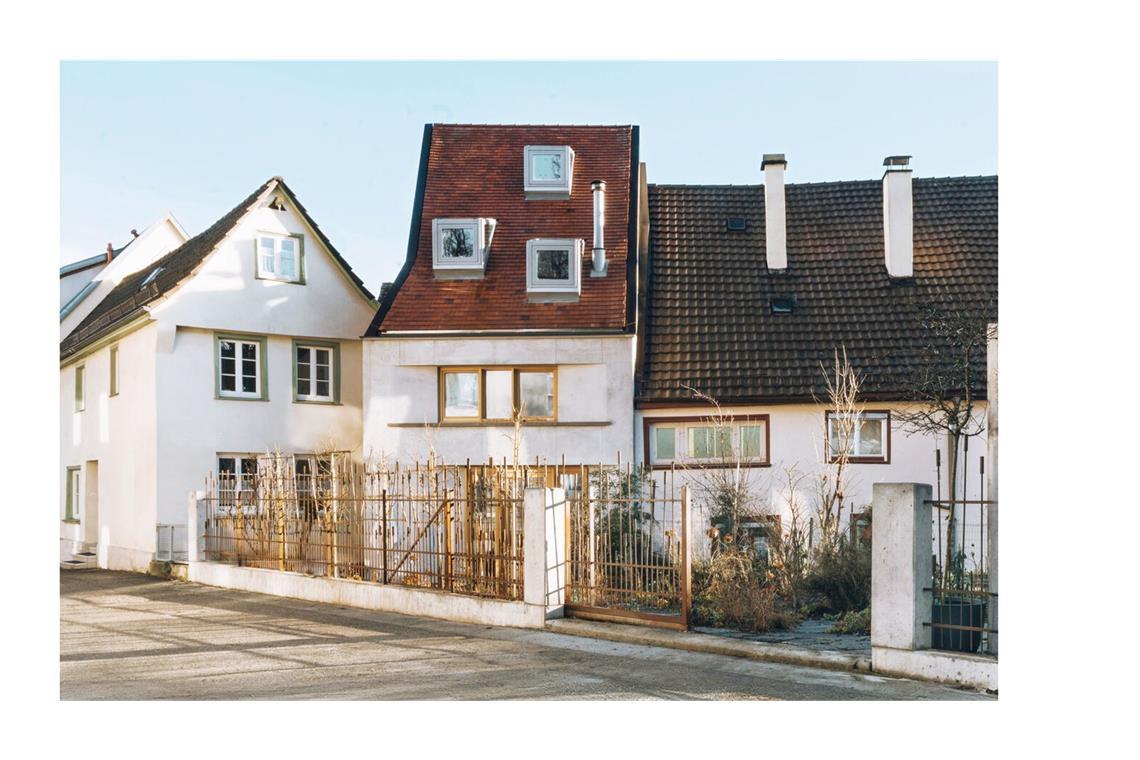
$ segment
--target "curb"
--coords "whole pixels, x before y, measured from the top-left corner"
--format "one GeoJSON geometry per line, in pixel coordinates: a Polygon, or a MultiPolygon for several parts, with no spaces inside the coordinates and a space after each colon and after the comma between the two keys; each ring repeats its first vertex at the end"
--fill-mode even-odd
{"type": "Polygon", "coordinates": [[[706,634],[646,628],[627,624],[565,619],[557,619],[546,622],[546,629],[551,632],[630,644],[662,647],[699,653],[723,655],[776,663],[845,671],[871,672],[870,658],[829,651],[812,650],[788,645],[727,639],[706,634]]]}

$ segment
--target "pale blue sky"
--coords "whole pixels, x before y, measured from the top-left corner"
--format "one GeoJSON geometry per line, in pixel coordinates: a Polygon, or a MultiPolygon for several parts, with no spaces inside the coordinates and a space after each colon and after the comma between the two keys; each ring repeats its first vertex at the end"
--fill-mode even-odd
{"type": "Polygon", "coordinates": [[[131,227],[141,228],[171,210],[192,236],[204,229],[270,176],[282,175],[371,290],[395,277],[404,258],[423,127],[427,122],[638,124],[650,183],[760,183],[762,152],[787,153],[789,182],[879,178],[884,155],[911,153],[916,176],[976,175],[997,173],[997,69],[994,63],[670,63],[371,62],[162,63],[68,62],[61,65],[61,262],[74,261],[127,241],[131,227]]]}

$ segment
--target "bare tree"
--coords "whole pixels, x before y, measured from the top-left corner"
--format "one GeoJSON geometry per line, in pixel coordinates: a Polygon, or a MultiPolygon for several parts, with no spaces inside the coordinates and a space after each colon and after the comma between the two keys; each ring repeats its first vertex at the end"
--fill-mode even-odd
{"type": "Polygon", "coordinates": [[[855,455],[856,429],[863,411],[859,396],[862,379],[850,363],[845,346],[834,350],[832,367],[828,368],[821,362],[820,366],[826,389],[826,399],[817,401],[826,405],[830,414],[823,437],[824,464],[816,483],[816,516],[820,542],[826,546],[834,545],[841,535],[841,519],[847,470],[851,457],[855,455]]]}

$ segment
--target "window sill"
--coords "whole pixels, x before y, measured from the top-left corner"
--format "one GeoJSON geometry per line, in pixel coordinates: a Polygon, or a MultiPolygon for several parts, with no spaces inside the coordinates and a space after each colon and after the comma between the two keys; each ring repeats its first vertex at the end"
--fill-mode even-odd
{"type": "MultiPolygon", "coordinates": [[[[847,464],[890,464],[890,458],[864,457],[849,457],[846,461],[847,464]]],[[[829,459],[826,464],[837,464],[840,462],[836,459],[829,459]]]]}
{"type": "MultiPolygon", "coordinates": [[[[388,427],[397,428],[509,428],[514,427],[514,423],[510,421],[444,421],[436,423],[388,423],[388,427]]],[[[522,427],[601,427],[613,425],[612,421],[583,421],[577,422],[567,421],[543,420],[523,421],[522,427]]]]}
{"type": "Polygon", "coordinates": [[[306,284],[305,279],[291,279],[268,276],[261,274],[256,274],[255,279],[269,282],[273,282],[285,284],[304,285],[306,284]]]}
{"type": "Polygon", "coordinates": [[[307,399],[293,398],[293,404],[313,405],[320,406],[343,406],[342,402],[338,400],[329,400],[307,399]]]}
{"type": "Polygon", "coordinates": [[[78,519],[68,519],[66,518],[61,520],[61,523],[65,524],[74,525],[80,525],[81,521],[78,519]]]}
{"type": "Polygon", "coordinates": [[[253,397],[231,396],[227,396],[219,394],[215,394],[215,400],[234,401],[242,401],[265,402],[269,401],[268,397],[253,397]]]}
{"type": "MultiPolygon", "coordinates": [[[[705,463],[697,462],[679,462],[665,464],[661,463],[656,463],[650,466],[652,470],[689,469],[729,469],[738,467],[738,463],[714,462],[705,463]]],[[[771,462],[749,462],[745,463],[739,463],[740,468],[764,468],[771,467],[771,462]]]]}

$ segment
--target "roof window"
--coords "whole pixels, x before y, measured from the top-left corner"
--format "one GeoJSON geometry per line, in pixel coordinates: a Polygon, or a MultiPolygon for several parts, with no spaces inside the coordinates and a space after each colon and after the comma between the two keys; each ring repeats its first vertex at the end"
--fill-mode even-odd
{"type": "Polygon", "coordinates": [[[584,239],[532,239],[527,242],[527,291],[529,300],[540,302],[575,300],[579,297],[581,290],[582,255],[584,250],[584,239]]]}
{"type": "Polygon", "coordinates": [[[437,277],[455,279],[480,279],[485,270],[497,221],[491,218],[443,218],[432,220],[433,269],[437,277]]]}
{"type": "Polygon", "coordinates": [[[571,193],[574,164],[574,152],[570,146],[526,146],[524,150],[524,191],[528,199],[568,199],[571,193]]]}
{"type": "Polygon", "coordinates": [[[142,282],[139,287],[140,291],[155,281],[158,275],[163,271],[163,267],[157,267],[152,270],[142,282]]]}
{"type": "Polygon", "coordinates": [[[747,222],[745,218],[741,217],[730,217],[727,219],[726,226],[727,230],[732,231],[742,231],[747,229],[747,222]]]}
{"type": "Polygon", "coordinates": [[[770,300],[771,313],[776,314],[785,314],[793,312],[795,301],[794,297],[790,296],[773,296],[770,300]]]}

